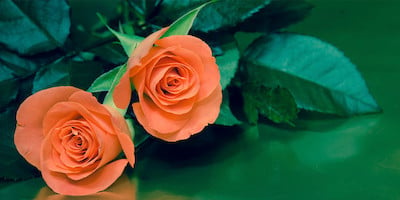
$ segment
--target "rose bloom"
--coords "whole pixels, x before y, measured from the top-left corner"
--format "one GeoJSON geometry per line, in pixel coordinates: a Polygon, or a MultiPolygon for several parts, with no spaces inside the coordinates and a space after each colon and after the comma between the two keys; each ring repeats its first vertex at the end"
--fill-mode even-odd
{"type": "Polygon", "coordinates": [[[207,44],[198,38],[188,35],[178,35],[170,36],[159,39],[165,32],[168,28],[164,28],[154,33],[145,39],[133,52],[128,61],[128,69],[115,89],[114,94],[114,101],[118,107],[123,108],[128,107],[131,91],[130,86],[132,82],[138,94],[139,102],[133,103],[133,110],[140,124],[152,135],[158,138],[168,141],[176,141],[186,139],[192,135],[199,132],[210,123],[214,123],[219,114],[222,97],[222,91],[220,83],[220,73],[215,59],[212,55],[212,51],[207,44]]]}
{"type": "Polygon", "coordinates": [[[17,124],[14,141],[18,151],[28,162],[40,170],[44,180],[51,189],[58,193],[68,195],[83,195],[95,193],[103,190],[110,186],[122,173],[128,161],[133,168],[134,160],[134,147],[128,127],[123,117],[118,112],[99,103],[91,93],[69,86],[61,86],[39,91],[26,99],[17,110],[17,124]],[[127,158],[115,159],[122,151],[127,158]]]}

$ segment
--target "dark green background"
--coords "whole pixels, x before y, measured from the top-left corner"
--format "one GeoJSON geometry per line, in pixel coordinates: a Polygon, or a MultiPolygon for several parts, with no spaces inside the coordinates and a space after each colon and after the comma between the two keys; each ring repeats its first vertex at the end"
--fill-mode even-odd
{"type": "MultiPolygon", "coordinates": [[[[157,142],[150,143],[138,152],[136,169],[129,173],[138,199],[271,199],[275,200],[292,199],[400,199],[400,136],[398,125],[400,110],[400,96],[398,87],[400,78],[400,67],[398,63],[400,42],[400,16],[398,12],[400,1],[392,0],[312,0],[315,7],[310,16],[303,22],[291,27],[290,31],[315,36],[332,44],[342,50],[358,67],[370,88],[371,92],[385,112],[380,114],[346,118],[310,117],[306,120],[299,120],[295,129],[286,129],[262,125],[239,131],[235,128],[215,128],[187,141],[176,144],[168,144],[157,142]]],[[[33,198],[44,185],[42,179],[34,179],[0,188],[0,199],[33,198]]],[[[83,16],[91,13],[82,4],[80,12],[83,16]]],[[[92,6],[89,2],[86,7],[90,10],[92,6]]],[[[86,18],[96,20],[95,16],[86,18]]]]}

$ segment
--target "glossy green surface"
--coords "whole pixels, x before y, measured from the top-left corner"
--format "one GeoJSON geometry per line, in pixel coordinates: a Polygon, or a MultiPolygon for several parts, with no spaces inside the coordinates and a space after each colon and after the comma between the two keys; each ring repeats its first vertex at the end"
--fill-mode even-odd
{"type": "MultiPolygon", "coordinates": [[[[131,181],[125,178],[114,186],[109,193],[102,193],[97,196],[74,198],[75,199],[135,199],[214,199],[218,200],[231,199],[271,199],[275,200],[304,199],[400,199],[400,137],[398,125],[400,110],[400,95],[398,88],[400,77],[399,57],[400,37],[400,16],[398,12],[400,1],[390,0],[323,0],[314,0],[315,7],[310,17],[289,30],[314,36],[331,43],[343,51],[359,68],[377,101],[383,109],[385,113],[344,119],[310,116],[305,120],[299,120],[295,129],[278,128],[267,125],[261,125],[240,131],[230,128],[218,128],[210,129],[188,141],[175,144],[167,144],[156,141],[148,144],[138,151],[136,167],[132,172],[128,172],[131,181]],[[112,195],[113,191],[119,194],[118,198],[112,195]]],[[[41,179],[35,179],[5,187],[0,190],[0,199],[30,199],[36,196],[41,200],[52,193],[45,189],[40,190],[45,185],[41,179]]]]}

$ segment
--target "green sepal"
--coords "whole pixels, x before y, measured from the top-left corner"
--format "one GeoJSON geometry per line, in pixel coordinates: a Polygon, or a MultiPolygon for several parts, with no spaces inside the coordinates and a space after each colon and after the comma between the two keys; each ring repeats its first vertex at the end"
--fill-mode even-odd
{"type": "Polygon", "coordinates": [[[136,35],[130,34],[125,34],[114,30],[110,27],[107,25],[107,21],[106,20],[101,14],[97,13],[98,16],[101,22],[106,26],[109,31],[117,37],[121,44],[125,52],[128,56],[130,56],[136,47],[142,42],[144,38],[136,35]]]}
{"type": "Polygon", "coordinates": [[[214,1],[209,1],[188,12],[179,18],[174,22],[171,24],[169,29],[164,33],[162,37],[166,37],[174,35],[187,35],[193,24],[193,23],[199,12],[202,8],[211,3],[216,2],[214,1]]]}

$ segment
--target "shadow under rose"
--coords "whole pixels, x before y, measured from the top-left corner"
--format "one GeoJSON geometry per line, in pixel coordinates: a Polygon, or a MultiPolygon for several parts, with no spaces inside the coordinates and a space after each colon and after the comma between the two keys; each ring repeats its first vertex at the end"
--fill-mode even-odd
{"type": "Polygon", "coordinates": [[[35,200],[91,200],[95,199],[110,200],[136,200],[137,190],[137,180],[135,179],[131,180],[126,174],[122,175],[117,181],[106,190],[101,192],[89,195],[83,196],[71,196],[61,195],[54,192],[47,186],[43,187],[36,196],[35,200]]]}

